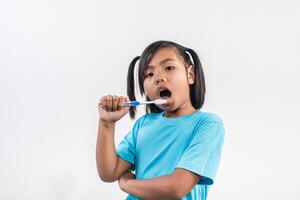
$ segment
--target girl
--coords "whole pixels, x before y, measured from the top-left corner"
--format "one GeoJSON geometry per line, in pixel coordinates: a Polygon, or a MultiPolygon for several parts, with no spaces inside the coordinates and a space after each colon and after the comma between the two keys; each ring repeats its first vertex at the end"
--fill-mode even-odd
{"type": "Polygon", "coordinates": [[[101,179],[106,182],[113,182],[117,180],[121,189],[128,194],[127,200],[135,199],[164,199],[206,200],[209,186],[213,184],[220,159],[224,138],[223,120],[215,114],[200,111],[205,99],[205,81],[202,67],[199,59],[195,51],[170,41],[158,41],[149,45],[140,56],[135,57],[129,67],[127,81],[127,97],[107,95],[101,98],[98,105],[99,113],[99,125],[96,149],[96,156],[98,173],[101,179]],[[150,104],[146,105],[146,114],[139,118],[131,129],[115,149],[114,132],[116,122],[129,112],[131,119],[134,119],[136,111],[135,107],[124,107],[123,103],[135,99],[134,88],[134,66],[139,59],[138,78],[141,95],[152,101],[161,98],[166,99],[167,103],[160,105],[150,104]],[[135,170],[135,175],[131,172],[135,170]]]}

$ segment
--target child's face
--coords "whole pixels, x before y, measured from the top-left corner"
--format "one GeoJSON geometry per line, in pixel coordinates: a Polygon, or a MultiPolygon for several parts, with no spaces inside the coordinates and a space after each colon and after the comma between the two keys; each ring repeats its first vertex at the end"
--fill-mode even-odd
{"type": "Polygon", "coordinates": [[[144,74],[144,84],[143,84],[146,95],[152,100],[160,98],[166,99],[169,103],[162,105],[157,106],[166,111],[174,111],[178,109],[189,110],[193,108],[191,103],[189,89],[189,85],[194,83],[194,70],[193,66],[187,66],[184,62],[183,58],[179,54],[175,48],[167,47],[159,50],[155,53],[147,68],[145,69],[144,74]],[[165,89],[169,90],[167,91],[160,92],[165,89]]]}

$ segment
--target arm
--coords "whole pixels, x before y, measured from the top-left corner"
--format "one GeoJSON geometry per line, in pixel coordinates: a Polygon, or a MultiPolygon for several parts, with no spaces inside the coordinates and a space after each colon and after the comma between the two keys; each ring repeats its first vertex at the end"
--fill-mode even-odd
{"type": "Polygon", "coordinates": [[[98,173],[101,179],[106,182],[111,182],[115,181],[119,178],[122,173],[130,168],[131,164],[118,157],[116,153],[114,138],[115,127],[115,123],[127,113],[129,108],[123,107],[122,106],[124,99],[123,97],[119,98],[116,96],[113,97],[110,95],[102,97],[99,103],[99,112],[100,116],[98,126],[98,132],[96,148],[96,160],[98,173]],[[101,103],[104,106],[100,106],[101,103]]]}
{"type": "Polygon", "coordinates": [[[121,189],[125,192],[134,195],[143,199],[179,199],[188,194],[191,190],[199,181],[200,177],[192,172],[184,169],[176,169],[174,173],[170,175],[160,177],[151,179],[139,180],[132,179],[132,176],[127,172],[122,175],[119,180],[119,184],[121,189]]]}
{"type": "Polygon", "coordinates": [[[117,180],[123,172],[129,169],[131,165],[131,164],[125,161],[119,157],[117,156],[115,147],[114,138],[115,123],[107,123],[101,122],[99,119],[99,124],[97,140],[96,151],[96,155],[97,167],[98,173],[102,181],[109,182],[113,182],[117,180]]]}

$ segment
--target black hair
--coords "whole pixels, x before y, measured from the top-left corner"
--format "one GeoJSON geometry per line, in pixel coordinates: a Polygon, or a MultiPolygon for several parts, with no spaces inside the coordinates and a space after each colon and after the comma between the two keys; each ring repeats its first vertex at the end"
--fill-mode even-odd
{"type": "MultiPolygon", "coordinates": [[[[172,47],[176,49],[179,54],[184,60],[185,64],[194,66],[195,78],[194,84],[190,85],[190,97],[192,105],[196,110],[201,109],[204,103],[205,97],[205,91],[206,91],[204,74],[200,60],[197,54],[193,49],[185,47],[174,42],[170,41],[156,41],[147,46],[143,52],[141,56],[136,56],[131,62],[129,66],[127,77],[127,94],[130,100],[132,101],[136,100],[135,94],[134,77],[134,67],[139,59],[138,76],[139,89],[142,97],[145,93],[143,85],[144,79],[144,71],[150,62],[156,52],[162,48],[168,47],[172,47]]],[[[146,113],[159,113],[164,111],[158,107],[154,104],[146,104],[146,113]]],[[[131,120],[135,118],[136,111],[136,107],[130,107],[129,112],[131,120]]],[[[150,100],[148,96],[145,99],[150,100]]]]}

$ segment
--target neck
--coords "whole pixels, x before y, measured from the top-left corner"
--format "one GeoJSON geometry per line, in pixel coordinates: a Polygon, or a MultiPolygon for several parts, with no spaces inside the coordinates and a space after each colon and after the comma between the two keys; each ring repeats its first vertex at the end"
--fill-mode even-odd
{"type": "Polygon", "coordinates": [[[183,106],[176,109],[172,111],[165,111],[164,116],[164,117],[169,118],[174,118],[190,114],[196,111],[196,110],[190,103],[189,105],[183,106]]]}

